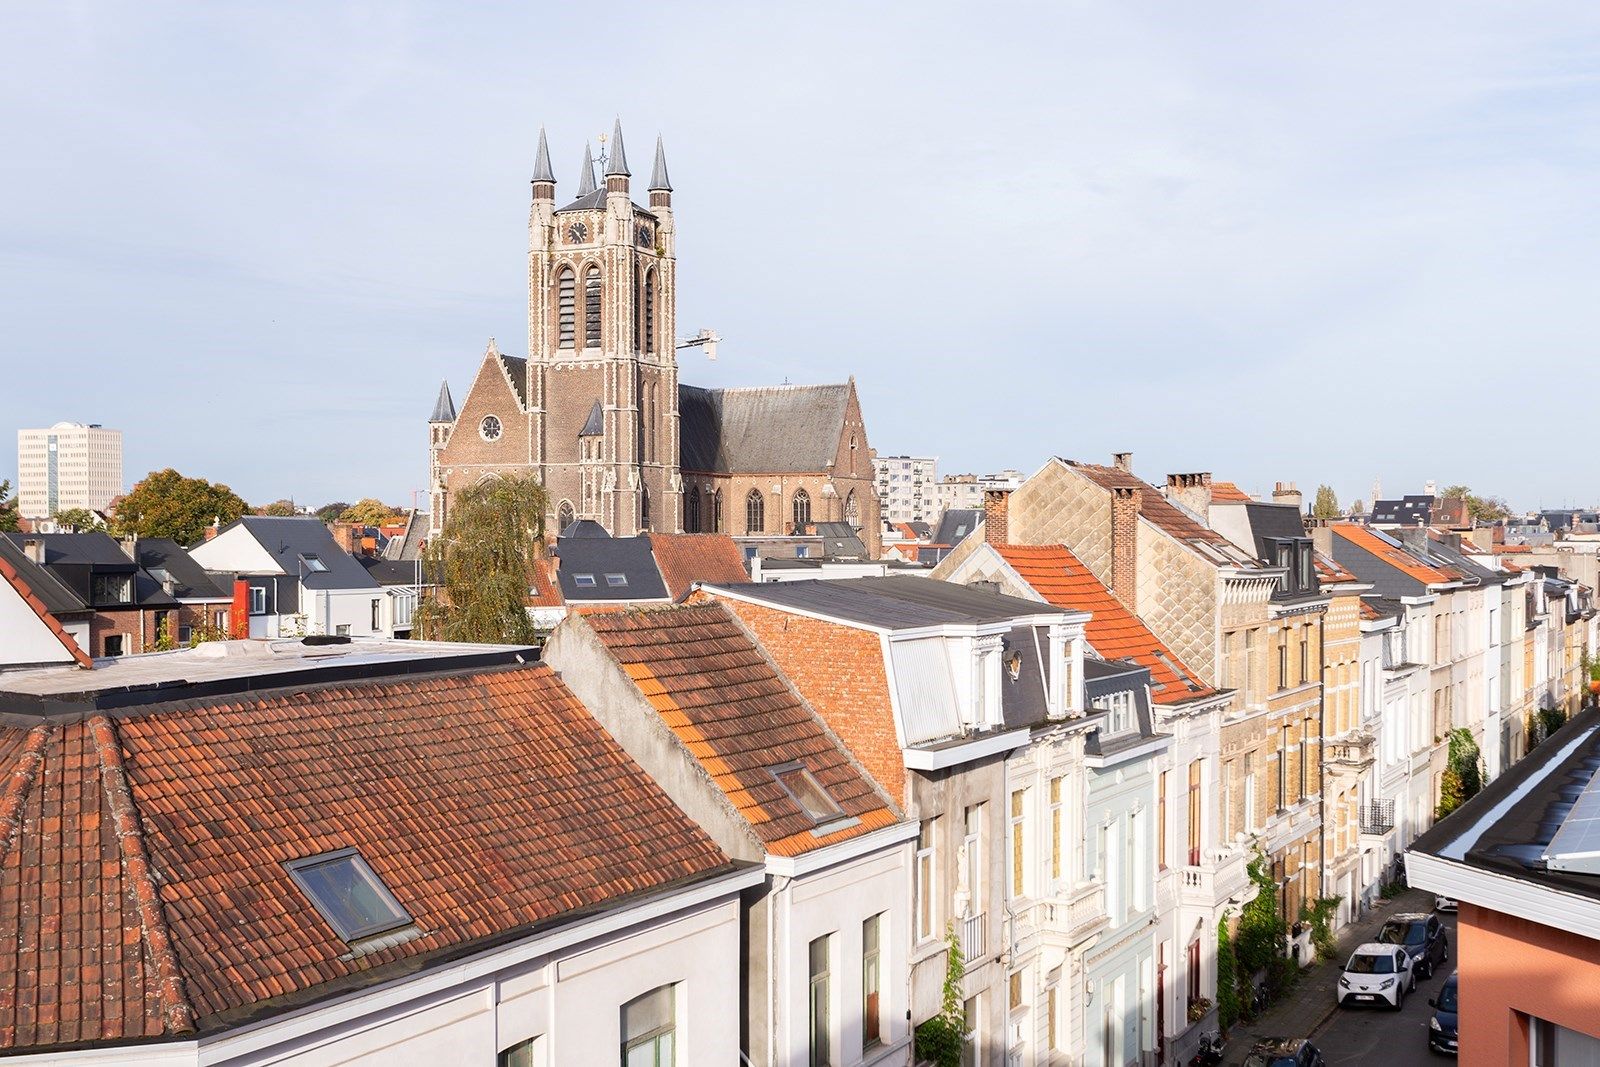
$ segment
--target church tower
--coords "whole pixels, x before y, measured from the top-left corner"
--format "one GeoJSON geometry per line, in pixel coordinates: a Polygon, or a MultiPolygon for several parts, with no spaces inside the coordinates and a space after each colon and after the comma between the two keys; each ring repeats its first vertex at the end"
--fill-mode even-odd
{"type": "Polygon", "coordinates": [[[529,232],[529,336],[527,365],[528,459],[551,498],[551,531],[558,531],[577,518],[595,519],[615,536],[629,536],[645,530],[676,532],[682,529],[682,486],[679,472],[678,389],[675,350],[675,231],[664,149],[658,137],[647,209],[631,200],[631,176],[619,120],[602,150],[603,184],[597,183],[591,153],[586,146],[576,199],[557,209],[554,177],[542,132],[534,173],[529,232]]]}

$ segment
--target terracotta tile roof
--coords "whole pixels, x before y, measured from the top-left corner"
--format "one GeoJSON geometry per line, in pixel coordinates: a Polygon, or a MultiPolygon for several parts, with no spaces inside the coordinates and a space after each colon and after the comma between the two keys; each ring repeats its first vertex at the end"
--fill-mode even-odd
{"type": "Polygon", "coordinates": [[[532,559],[532,577],[527,605],[531,607],[564,607],[565,601],[550,569],[550,560],[543,558],[532,559]]]}
{"type": "Polygon", "coordinates": [[[1150,670],[1152,697],[1157,703],[1176,704],[1212,696],[1216,692],[1192,671],[1102,584],[1064,545],[1037,546],[996,545],[996,552],[1044,599],[1054,606],[1092,612],[1085,634],[1095,653],[1106,659],[1129,659],[1150,670]]]}
{"type": "Polygon", "coordinates": [[[727,858],[622,751],[546,666],[421,675],[149,706],[130,716],[0,730],[0,1048],[32,1049],[90,1041],[159,1037],[267,1015],[329,982],[356,985],[415,970],[425,958],[623,896],[727,869],[727,858]],[[418,937],[355,957],[286,872],[285,861],[354,846],[416,922],[418,937]]]}
{"type": "Polygon", "coordinates": [[[1360,612],[1361,618],[1369,620],[1377,620],[1387,617],[1364,598],[1360,601],[1360,612]]]}
{"type": "Polygon", "coordinates": [[[1447,583],[1461,580],[1462,574],[1454,568],[1431,565],[1404,549],[1394,545],[1365,526],[1347,523],[1338,523],[1330,526],[1336,536],[1341,537],[1410,577],[1425,584],[1447,583]]]}
{"type": "Polygon", "coordinates": [[[1254,498],[1247,494],[1235,483],[1224,481],[1213,481],[1211,488],[1211,496],[1214,501],[1227,502],[1252,502],[1254,498]]]}
{"type": "Polygon", "coordinates": [[[919,534],[908,524],[904,522],[895,522],[893,525],[903,538],[909,541],[918,541],[921,539],[919,534]]]}
{"type": "Polygon", "coordinates": [[[1332,558],[1319,552],[1314,554],[1314,560],[1320,582],[1328,584],[1337,584],[1359,582],[1359,578],[1341,566],[1332,558]]]}
{"type": "Polygon", "coordinates": [[[1496,554],[1512,554],[1531,553],[1533,547],[1525,544],[1506,544],[1503,543],[1494,545],[1492,551],[1496,554]]]}
{"type": "Polygon", "coordinates": [[[1117,468],[1066,460],[1067,464],[1103,488],[1136,488],[1142,490],[1140,515],[1174,538],[1184,541],[1196,540],[1233,547],[1224,536],[1196,521],[1165,498],[1159,490],[1130,473],[1117,468]]]}
{"type": "Polygon", "coordinates": [[[672,534],[650,533],[648,538],[658,568],[674,601],[681,599],[695,581],[722,583],[742,583],[749,580],[742,553],[731,537],[725,534],[672,534]]]}
{"type": "Polygon", "coordinates": [[[721,602],[585,616],[585,620],[653,707],[772,853],[796,855],[887,826],[899,818],[869,778],[721,602]],[[855,824],[820,838],[811,831],[816,823],[766,768],[792,763],[803,765],[855,824]]]}
{"type": "Polygon", "coordinates": [[[46,607],[14,567],[0,556],[0,579],[10,584],[27,605],[49,629],[78,664],[86,669],[92,667],[91,659],[46,607]]]}

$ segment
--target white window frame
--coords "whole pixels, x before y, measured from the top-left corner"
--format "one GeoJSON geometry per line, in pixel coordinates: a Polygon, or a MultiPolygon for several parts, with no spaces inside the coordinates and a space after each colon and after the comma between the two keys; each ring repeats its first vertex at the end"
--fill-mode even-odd
{"type": "Polygon", "coordinates": [[[1008,800],[1008,822],[1009,832],[1007,841],[1009,877],[1008,885],[1013,895],[1021,899],[1028,899],[1035,895],[1036,880],[1032,869],[1035,858],[1033,845],[1029,832],[1029,815],[1033,797],[1031,788],[1024,786],[1012,790],[1008,800]],[[1021,847],[1020,872],[1018,868],[1017,846],[1020,834],[1021,847]]]}
{"type": "Polygon", "coordinates": [[[934,939],[939,929],[936,852],[938,825],[938,819],[923,820],[924,833],[920,835],[915,858],[914,876],[916,887],[916,912],[914,920],[917,944],[924,944],[934,939]]]}

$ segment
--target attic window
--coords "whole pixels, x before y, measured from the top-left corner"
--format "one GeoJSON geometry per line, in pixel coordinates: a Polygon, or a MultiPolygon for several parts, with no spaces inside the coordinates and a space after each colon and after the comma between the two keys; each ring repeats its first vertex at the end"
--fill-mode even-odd
{"type": "Polygon", "coordinates": [[[327,565],[315,554],[301,554],[300,559],[306,573],[322,573],[328,570],[327,565]]]}
{"type": "Polygon", "coordinates": [[[354,847],[287,862],[285,866],[296,883],[342,940],[351,942],[409,924],[412,919],[354,847]]]}
{"type": "Polygon", "coordinates": [[[798,764],[787,764],[768,769],[774,778],[815,822],[822,823],[844,818],[844,813],[809,771],[798,764]]]}
{"type": "Polygon", "coordinates": [[[591,588],[596,586],[596,580],[594,574],[574,574],[573,578],[575,586],[586,588],[591,588]]]}
{"type": "Polygon", "coordinates": [[[626,574],[616,573],[606,573],[605,577],[608,587],[623,587],[628,585],[628,580],[626,574]]]}

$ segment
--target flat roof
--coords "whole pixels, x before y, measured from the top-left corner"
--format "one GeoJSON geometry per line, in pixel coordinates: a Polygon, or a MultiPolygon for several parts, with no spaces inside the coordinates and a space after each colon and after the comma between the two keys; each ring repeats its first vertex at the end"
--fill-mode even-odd
{"type": "Polygon", "coordinates": [[[360,639],[316,637],[215,641],[180,650],[96,659],[90,672],[77,667],[46,667],[0,671],[0,715],[49,716],[78,714],[240,692],[371,678],[535,662],[539,652],[530,646],[414,641],[382,638],[360,639]]]}

